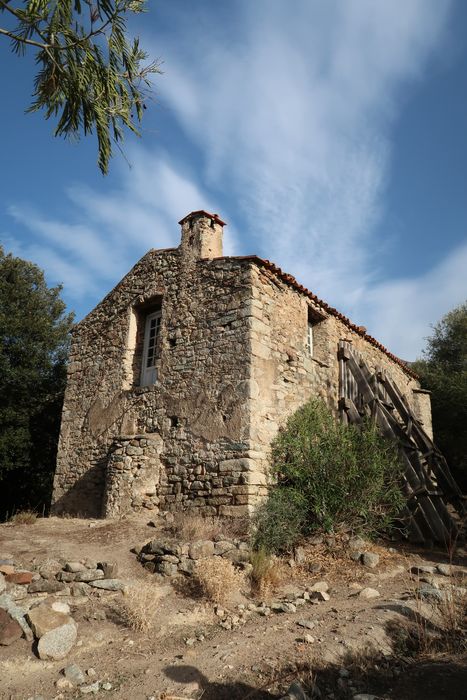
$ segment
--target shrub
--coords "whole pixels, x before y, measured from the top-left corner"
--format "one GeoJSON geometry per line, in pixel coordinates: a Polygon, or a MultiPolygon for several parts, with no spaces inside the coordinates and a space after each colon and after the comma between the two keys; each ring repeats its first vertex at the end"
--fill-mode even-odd
{"type": "Polygon", "coordinates": [[[16,513],[10,518],[8,522],[12,525],[33,524],[37,521],[37,514],[33,511],[29,510],[25,510],[16,513]]]}
{"type": "Polygon", "coordinates": [[[308,506],[305,495],[291,485],[278,485],[271,489],[268,499],[259,508],[254,519],[255,530],[253,540],[253,548],[270,552],[275,552],[291,549],[306,529],[308,506]]]}
{"type": "Polygon", "coordinates": [[[241,575],[235,568],[231,561],[218,557],[201,559],[196,562],[195,570],[193,576],[194,584],[198,587],[200,594],[204,597],[217,603],[225,603],[239,588],[241,575]]]}
{"type": "Polygon", "coordinates": [[[123,623],[129,628],[138,631],[148,631],[154,624],[156,610],[157,612],[160,595],[155,585],[151,583],[138,582],[130,588],[124,591],[124,595],[118,603],[118,612],[123,623]]]}
{"type": "Polygon", "coordinates": [[[250,562],[252,566],[250,577],[253,593],[259,596],[263,597],[273,589],[278,586],[282,579],[282,573],[280,561],[270,554],[263,548],[251,552],[250,557],[250,562]]]}
{"type": "Polygon", "coordinates": [[[329,531],[343,526],[370,536],[387,529],[405,504],[400,487],[404,469],[395,444],[380,435],[375,426],[366,420],[360,426],[344,424],[335,420],[331,412],[321,400],[312,399],[289,418],[285,427],[278,435],[272,446],[272,472],[278,483],[257,515],[255,542],[269,551],[287,550],[303,535],[320,528],[329,531]]]}

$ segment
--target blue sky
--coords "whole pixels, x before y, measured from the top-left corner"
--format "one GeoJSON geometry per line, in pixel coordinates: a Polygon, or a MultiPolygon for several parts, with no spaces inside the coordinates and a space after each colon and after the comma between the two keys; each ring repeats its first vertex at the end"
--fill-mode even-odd
{"type": "Polygon", "coordinates": [[[227,223],[224,249],[231,254],[256,254],[271,259],[321,297],[351,317],[400,356],[411,360],[420,354],[432,323],[467,297],[467,7],[463,0],[234,0],[220,3],[213,0],[161,0],[149,3],[149,12],[131,24],[152,56],[162,58],[164,74],[155,80],[155,101],[148,103],[142,139],[126,138],[126,160],[117,154],[106,179],[97,171],[95,142],[72,143],[52,138],[53,125],[38,114],[24,115],[32,87],[32,60],[11,55],[8,43],[0,37],[0,56],[3,81],[0,194],[0,238],[5,248],[42,266],[50,284],[63,283],[65,301],[82,318],[148,249],[179,244],[178,220],[195,208],[218,212],[227,223]]]}

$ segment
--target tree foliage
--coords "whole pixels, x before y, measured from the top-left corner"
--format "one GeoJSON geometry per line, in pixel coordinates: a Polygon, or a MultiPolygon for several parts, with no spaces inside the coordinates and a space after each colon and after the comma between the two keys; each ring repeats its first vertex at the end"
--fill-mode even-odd
{"type": "Polygon", "coordinates": [[[270,551],[289,549],[298,538],[316,529],[329,531],[343,527],[371,535],[387,529],[400,511],[404,501],[401,491],[403,468],[396,445],[380,435],[373,424],[366,422],[362,426],[346,425],[336,420],[331,412],[321,400],[312,399],[289,418],[285,427],[278,435],[272,446],[272,474],[276,480],[276,486],[272,488],[268,500],[258,511],[256,545],[270,551]]]}
{"type": "Polygon", "coordinates": [[[448,313],[434,326],[432,335],[428,340],[422,359],[413,364],[413,368],[419,375],[423,387],[431,391],[434,440],[443,452],[455,476],[463,490],[467,491],[467,301],[448,313]]]}
{"type": "Polygon", "coordinates": [[[29,506],[38,507],[44,503],[50,491],[55,463],[55,458],[66,373],[66,362],[73,315],[65,313],[65,305],[60,296],[61,287],[48,288],[41,270],[34,264],[4,253],[0,248],[0,505],[0,512],[29,506]]]}
{"type": "Polygon", "coordinates": [[[156,61],[144,65],[148,55],[141,49],[138,37],[130,41],[125,34],[128,15],[144,12],[145,0],[27,0],[22,2],[13,0],[0,0],[0,13],[6,26],[0,28],[0,35],[10,38],[14,52],[22,55],[28,47],[35,52],[35,59],[38,69],[34,84],[33,101],[28,111],[44,110],[46,118],[57,117],[55,136],[76,137],[96,132],[98,142],[98,163],[102,172],[106,175],[112,152],[112,144],[122,142],[124,126],[137,134],[145,106],[145,94],[150,85],[149,75],[160,71],[156,61]]]}

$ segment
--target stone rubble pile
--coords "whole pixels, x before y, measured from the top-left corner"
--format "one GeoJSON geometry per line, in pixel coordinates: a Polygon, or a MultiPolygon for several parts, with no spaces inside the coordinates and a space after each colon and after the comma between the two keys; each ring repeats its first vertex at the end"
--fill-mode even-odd
{"type": "Polygon", "coordinates": [[[77,641],[78,627],[70,612],[71,607],[92,593],[99,594],[98,591],[122,591],[125,587],[124,582],[116,577],[118,567],[112,562],[98,562],[88,559],[77,561],[61,561],[50,559],[37,565],[31,570],[26,570],[16,565],[13,559],[0,559],[0,645],[8,646],[23,637],[28,641],[37,643],[37,655],[43,660],[58,660],[66,657],[77,641]]]}
{"type": "Polygon", "coordinates": [[[250,558],[250,550],[247,543],[239,539],[230,540],[218,535],[214,540],[200,540],[181,544],[155,539],[145,544],[142,548],[133,550],[137,555],[139,560],[148,571],[170,577],[174,576],[180,573],[187,575],[192,575],[198,560],[213,557],[222,557],[243,568],[248,567],[250,558]]]}

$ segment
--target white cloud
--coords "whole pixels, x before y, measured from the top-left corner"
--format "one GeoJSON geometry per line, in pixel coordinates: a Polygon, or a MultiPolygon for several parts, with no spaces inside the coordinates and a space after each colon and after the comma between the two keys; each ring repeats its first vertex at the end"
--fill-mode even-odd
{"type": "Polygon", "coordinates": [[[368,322],[368,331],[384,343],[388,344],[401,357],[411,360],[420,355],[420,348],[426,344],[419,342],[432,334],[430,326],[455,306],[467,301],[467,242],[449,253],[440,263],[428,272],[417,277],[393,280],[378,284],[368,290],[362,305],[362,309],[368,322]]]}
{"type": "MultiPolygon", "coordinates": [[[[13,204],[7,210],[15,223],[25,227],[32,236],[29,243],[20,242],[17,237],[9,239],[8,244],[15,254],[32,260],[46,270],[50,283],[63,282],[66,295],[73,302],[87,302],[91,307],[116,283],[149,248],[175,247],[179,244],[180,232],[177,220],[190,211],[205,208],[217,209],[209,195],[197,186],[164,157],[135,147],[129,152],[132,168],[122,167],[119,187],[106,193],[94,191],[84,185],[69,186],[66,192],[70,203],[68,220],[59,220],[48,216],[27,204],[13,204]]],[[[235,252],[235,231],[232,226],[226,236],[226,255],[235,252]]]]}

